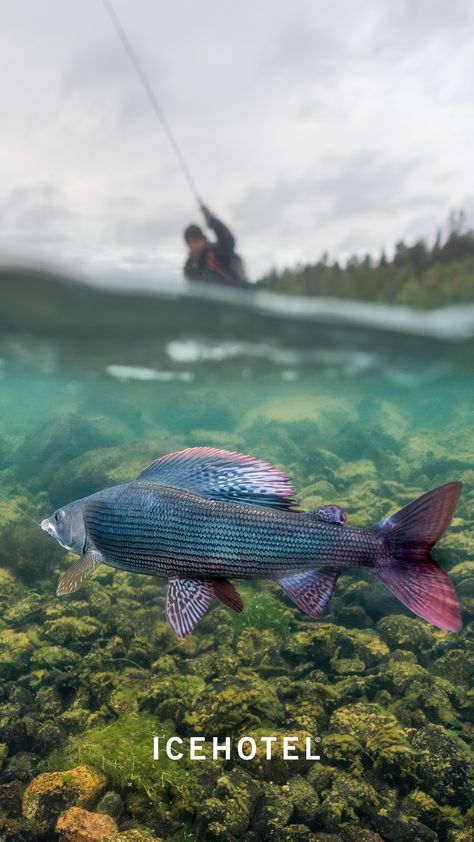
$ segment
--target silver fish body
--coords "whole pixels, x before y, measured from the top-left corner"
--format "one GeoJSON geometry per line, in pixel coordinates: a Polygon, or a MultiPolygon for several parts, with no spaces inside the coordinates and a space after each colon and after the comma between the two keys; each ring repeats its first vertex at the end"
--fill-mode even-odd
{"type": "Polygon", "coordinates": [[[244,607],[240,596],[228,579],[276,579],[288,596],[311,617],[320,617],[330,599],[341,570],[353,566],[373,571],[410,610],[441,628],[457,631],[461,626],[459,605],[450,579],[429,553],[449,524],[462,487],[460,482],[451,482],[431,490],[381,522],[365,528],[347,526],[345,512],[333,503],[308,513],[294,508],[294,491],[287,477],[266,463],[241,454],[208,448],[192,448],[163,457],[148,467],[134,481],[110,488],[64,506],[40,525],[65,548],[81,556],[59,581],[58,595],[74,592],[100,563],[122,570],[169,578],[165,611],[178,637],[186,637],[203,617],[214,597],[238,612],[244,607]]]}
{"type": "Polygon", "coordinates": [[[90,545],[100,551],[107,563],[119,569],[152,575],[169,576],[259,578],[278,578],[286,573],[318,568],[338,568],[350,566],[372,567],[380,553],[382,540],[373,530],[351,527],[341,528],[336,524],[322,522],[311,513],[273,509],[210,499],[185,490],[137,481],[110,491],[110,495],[93,496],[83,501],[83,513],[90,545]]]}

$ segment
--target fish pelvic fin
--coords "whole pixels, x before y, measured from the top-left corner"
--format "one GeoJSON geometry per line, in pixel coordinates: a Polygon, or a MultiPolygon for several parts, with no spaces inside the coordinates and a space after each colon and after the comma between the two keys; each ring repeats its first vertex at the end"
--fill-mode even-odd
{"type": "Polygon", "coordinates": [[[166,612],[168,621],[176,635],[182,639],[186,638],[196,627],[208,610],[214,597],[216,597],[224,604],[236,611],[241,612],[243,608],[242,600],[232,583],[224,579],[205,579],[201,580],[173,577],[169,579],[166,598],[166,612]]]}
{"type": "Polygon", "coordinates": [[[309,616],[319,618],[323,613],[332,595],[340,570],[322,571],[307,571],[277,580],[279,584],[292,601],[309,616]]]}
{"type": "Polygon", "coordinates": [[[429,491],[394,514],[377,524],[374,529],[385,539],[381,562],[373,571],[411,611],[439,628],[455,632],[462,628],[459,603],[452,583],[448,575],[430,555],[430,551],[450,524],[462,487],[461,482],[451,482],[429,491]]]}
{"type": "Polygon", "coordinates": [[[60,579],[57,586],[56,593],[59,596],[71,594],[81,587],[83,583],[94,571],[103,560],[102,556],[99,552],[94,550],[89,552],[78,559],[66,572],[60,579]]]}

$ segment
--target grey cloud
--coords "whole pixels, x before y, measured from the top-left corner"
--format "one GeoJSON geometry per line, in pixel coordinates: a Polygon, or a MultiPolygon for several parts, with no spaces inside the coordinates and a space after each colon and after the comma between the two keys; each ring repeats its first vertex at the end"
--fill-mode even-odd
{"type": "Polygon", "coordinates": [[[0,229],[2,239],[7,240],[13,237],[31,242],[60,241],[70,238],[69,227],[77,219],[76,214],[70,209],[66,197],[56,185],[49,183],[19,186],[9,191],[0,205],[0,229]]]}
{"type": "Polygon", "coordinates": [[[386,216],[404,208],[430,207],[439,201],[434,194],[414,192],[407,189],[412,181],[416,181],[416,172],[418,164],[417,160],[399,161],[384,160],[373,151],[366,150],[343,162],[333,161],[327,165],[328,174],[320,177],[310,173],[295,179],[282,179],[267,188],[254,186],[232,207],[239,225],[246,229],[255,225],[281,233],[316,225],[320,228],[337,220],[353,220],[371,215],[386,216]]]}
{"type": "Polygon", "coordinates": [[[380,21],[380,30],[384,29],[404,37],[409,41],[414,40],[428,41],[434,36],[457,43],[472,39],[472,26],[474,22],[474,8],[471,0],[453,0],[449,4],[444,0],[398,0],[394,2],[388,0],[386,11],[380,21]]]}

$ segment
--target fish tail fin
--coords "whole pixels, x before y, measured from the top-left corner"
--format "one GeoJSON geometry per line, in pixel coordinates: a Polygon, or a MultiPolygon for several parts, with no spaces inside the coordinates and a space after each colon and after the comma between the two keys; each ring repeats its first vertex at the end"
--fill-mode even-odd
{"type": "Polygon", "coordinates": [[[437,627],[451,631],[459,631],[462,626],[459,603],[452,583],[446,572],[431,558],[430,551],[450,524],[462,487],[461,482],[451,482],[429,491],[400,510],[377,524],[374,528],[384,539],[384,548],[378,564],[373,571],[408,608],[437,627]]]}

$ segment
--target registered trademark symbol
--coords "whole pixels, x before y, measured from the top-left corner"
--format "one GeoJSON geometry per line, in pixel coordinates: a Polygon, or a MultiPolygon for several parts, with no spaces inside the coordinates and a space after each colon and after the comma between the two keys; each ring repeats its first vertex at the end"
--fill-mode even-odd
{"type": "Polygon", "coordinates": [[[317,736],[315,738],[315,742],[320,743],[321,741],[321,737],[317,736]]]}

